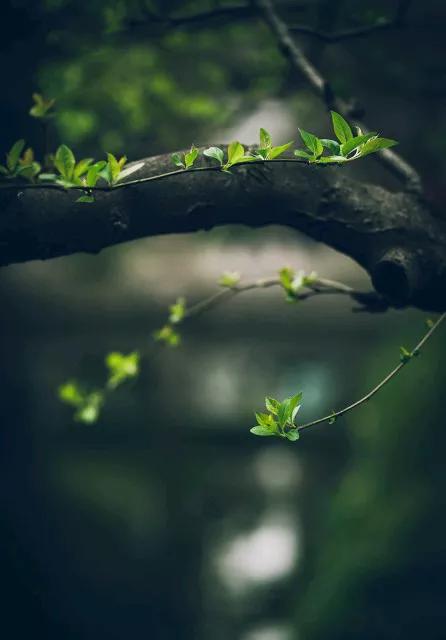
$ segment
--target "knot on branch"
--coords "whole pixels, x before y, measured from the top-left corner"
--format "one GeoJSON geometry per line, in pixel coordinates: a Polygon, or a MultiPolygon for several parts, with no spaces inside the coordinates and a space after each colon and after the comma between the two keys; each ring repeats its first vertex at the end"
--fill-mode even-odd
{"type": "Polygon", "coordinates": [[[400,307],[408,304],[413,299],[415,292],[421,287],[422,273],[416,253],[397,247],[387,250],[381,257],[380,257],[372,271],[371,275],[373,284],[376,290],[388,300],[393,306],[400,307]]]}

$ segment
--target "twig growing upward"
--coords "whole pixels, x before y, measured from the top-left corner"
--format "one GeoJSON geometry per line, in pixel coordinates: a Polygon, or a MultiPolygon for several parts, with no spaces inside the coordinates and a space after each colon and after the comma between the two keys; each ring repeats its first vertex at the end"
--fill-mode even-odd
{"type": "MultiPolygon", "coordinates": [[[[276,10],[273,0],[252,0],[276,39],[280,50],[295,70],[306,79],[311,88],[324,102],[328,110],[334,110],[346,117],[350,116],[348,103],[336,96],[329,82],[325,79],[317,68],[312,64],[303,51],[296,43],[288,26],[280,17],[276,10]]],[[[384,149],[377,159],[392,173],[406,184],[407,191],[422,193],[421,179],[417,171],[399,155],[389,149],[384,149]]],[[[364,123],[356,122],[363,133],[367,133],[368,129],[364,123]]]]}

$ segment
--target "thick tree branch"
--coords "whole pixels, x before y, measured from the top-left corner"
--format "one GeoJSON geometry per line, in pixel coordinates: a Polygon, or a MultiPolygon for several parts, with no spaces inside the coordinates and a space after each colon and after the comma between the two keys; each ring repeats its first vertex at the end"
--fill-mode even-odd
{"type": "MultiPolygon", "coordinates": [[[[377,186],[359,183],[348,178],[348,168],[329,166],[323,167],[297,163],[272,162],[262,165],[233,167],[231,174],[218,171],[174,173],[166,178],[122,188],[95,192],[95,204],[76,203],[80,192],[51,189],[0,190],[0,265],[67,255],[77,252],[99,252],[102,248],[138,238],[160,234],[188,232],[229,224],[243,224],[255,227],[271,224],[287,225],[350,256],[366,269],[371,276],[376,290],[395,306],[413,305],[419,308],[446,311],[446,223],[432,215],[425,203],[410,193],[392,193],[377,186]]],[[[171,171],[170,154],[147,159],[133,178],[144,178],[171,171]]]]}
{"type": "MultiPolygon", "coordinates": [[[[252,0],[277,40],[281,50],[293,68],[306,79],[311,88],[324,102],[328,109],[334,109],[349,118],[353,115],[349,106],[345,101],[336,96],[330,84],[315,67],[306,56],[303,51],[296,43],[287,25],[279,16],[272,0],[252,0]]],[[[408,190],[419,194],[422,190],[420,177],[415,169],[400,156],[389,148],[379,154],[379,159],[389,171],[404,182],[408,190]]],[[[356,121],[364,133],[368,131],[368,127],[363,123],[356,121]]]]}

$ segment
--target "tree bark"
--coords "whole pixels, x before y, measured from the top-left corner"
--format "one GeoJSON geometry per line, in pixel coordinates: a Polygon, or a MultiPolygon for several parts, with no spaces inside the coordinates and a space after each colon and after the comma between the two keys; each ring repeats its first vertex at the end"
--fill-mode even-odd
{"type": "MultiPolygon", "coordinates": [[[[418,195],[402,192],[391,192],[375,185],[360,183],[350,178],[347,167],[325,166],[275,162],[261,165],[234,166],[230,174],[218,171],[181,173],[163,179],[95,193],[96,203],[76,203],[80,191],[49,189],[0,189],[0,266],[37,259],[46,259],[81,252],[95,253],[106,247],[138,238],[162,234],[190,232],[228,224],[240,224],[256,227],[271,224],[286,225],[330,246],[353,258],[369,273],[376,290],[395,306],[411,306],[434,311],[446,311],[446,222],[433,215],[428,206],[418,195]]],[[[172,170],[170,154],[146,159],[143,167],[131,175],[132,179],[156,175],[172,170]]]]}

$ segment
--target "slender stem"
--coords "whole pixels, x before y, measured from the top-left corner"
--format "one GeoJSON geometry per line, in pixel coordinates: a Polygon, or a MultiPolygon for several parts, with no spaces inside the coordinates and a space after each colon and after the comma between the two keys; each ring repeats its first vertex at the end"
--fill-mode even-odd
{"type": "MultiPolygon", "coordinates": [[[[0,185],[0,190],[4,190],[11,189],[19,191],[33,189],[53,189],[68,192],[74,190],[85,192],[110,192],[115,190],[149,182],[161,180],[176,175],[181,175],[196,172],[221,172],[221,166],[206,166],[204,167],[194,167],[186,169],[181,169],[169,171],[164,173],[120,183],[108,186],[90,187],[78,185],[74,185],[68,188],[54,183],[43,183],[35,184],[31,183],[19,184],[16,183],[0,185]]],[[[231,166],[231,168],[248,165],[263,165],[269,163],[285,163],[310,164],[305,160],[290,158],[281,158],[270,160],[257,160],[239,162],[231,166]]]]}
{"type": "Polygon", "coordinates": [[[366,402],[376,394],[393,378],[400,372],[411,359],[419,353],[421,349],[445,319],[446,317],[446,312],[439,317],[409,354],[408,358],[403,360],[395,367],[374,387],[365,395],[358,400],[340,410],[323,417],[298,426],[298,430],[300,431],[308,428],[334,419],[344,415],[366,402]]]}
{"type": "MultiPolygon", "coordinates": [[[[241,285],[237,285],[223,289],[200,301],[188,308],[185,313],[184,319],[188,319],[196,316],[220,304],[226,300],[234,297],[238,294],[255,289],[263,289],[281,285],[280,278],[269,278],[261,279],[241,285]]],[[[296,300],[304,300],[318,295],[335,294],[348,295],[354,297],[361,294],[361,293],[342,283],[335,281],[322,278],[317,278],[308,286],[306,291],[297,292],[295,296],[296,300]]]]}

